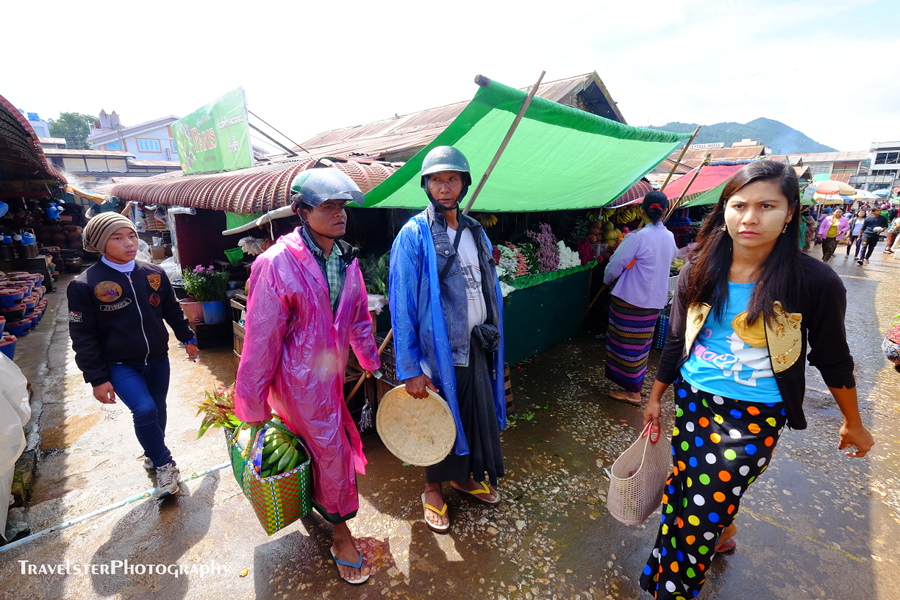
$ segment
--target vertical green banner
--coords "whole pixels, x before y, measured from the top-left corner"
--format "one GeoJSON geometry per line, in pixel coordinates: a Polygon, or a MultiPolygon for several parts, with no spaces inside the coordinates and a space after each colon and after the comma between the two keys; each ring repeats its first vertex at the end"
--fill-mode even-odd
{"type": "Polygon", "coordinates": [[[244,89],[237,88],[181,119],[172,125],[173,132],[182,169],[184,174],[234,170],[253,166],[244,89]]]}

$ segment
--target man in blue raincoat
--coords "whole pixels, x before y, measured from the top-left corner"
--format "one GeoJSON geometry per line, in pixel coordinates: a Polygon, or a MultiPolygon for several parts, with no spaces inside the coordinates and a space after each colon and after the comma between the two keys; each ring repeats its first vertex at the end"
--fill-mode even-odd
{"type": "Polygon", "coordinates": [[[425,469],[426,486],[422,499],[426,526],[436,532],[449,532],[450,522],[441,484],[446,481],[461,494],[495,507],[501,500],[493,486],[504,473],[499,431],[506,428],[505,394],[503,377],[502,300],[491,244],[479,223],[461,212],[458,206],[471,184],[470,166],[460,151],[446,145],[431,150],[422,162],[421,183],[431,204],[404,225],[393,244],[390,263],[390,306],[394,334],[397,378],[404,381],[407,392],[415,398],[426,398],[429,389],[439,393],[449,405],[456,424],[456,438],[453,450],[444,460],[425,469]]]}

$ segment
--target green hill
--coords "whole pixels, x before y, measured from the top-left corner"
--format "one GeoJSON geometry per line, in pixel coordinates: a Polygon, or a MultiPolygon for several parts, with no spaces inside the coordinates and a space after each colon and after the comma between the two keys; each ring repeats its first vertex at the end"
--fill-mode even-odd
{"type": "MultiPolygon", "coordinates": [[[[797,130],[777,121],[760,117],[745,124],[726,122],[702,126],[693,144],[724,142],[726,147],[747,138],[760,141],[769,147],[776,154],[796,154],[826,152],[836,152],[834,148],[818,143],[797,130]]],[[[678,133],[692,133],[698,124],[672,122],[662,126],[652,126],[648,128],[678,133]]]]}

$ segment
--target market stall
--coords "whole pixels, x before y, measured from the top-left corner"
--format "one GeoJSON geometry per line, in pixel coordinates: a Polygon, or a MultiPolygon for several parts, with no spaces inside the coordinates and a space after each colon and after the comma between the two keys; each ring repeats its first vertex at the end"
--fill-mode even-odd
{"type": "Polygon", "coordinates": [[[62,210],[58,202],[63,196],[66,179],[47,162],[35,133],[27,119],[6,99],[0,96],[0,337],[0,352],[14,358],[17,339],[27,334],[37,326],[47,305],[44,293],[53,289],[56,266],[62,263],[63,258],[52,234],[58,231],[66,239],[66,220],[77,228],[71,213],[62,210]]]}
{"type": "Polygon", "coordinates": [[[613,248],[628,230],[626,223],[636,224],[639,213],[626,206],[627,221],[610,222],[611,213],[596,210],[621,197],[690,136],[632,127],[537,97],[527,106],[525,92],[479,77],[480,87],[472,101],[442,133],[366,197],[366,207],[421,210],[425,204],[418,176],[423,158],[434,146],[451,145],[462,151],[470,163],[473,183],[491,175],[470,206],[495,245],[501,268],[501,282],[507,297],[505,324],[507,362],[515,363],[579,332],[587,302],[590,265],[613,248]],[[519,122],[516,117],[523,105],[527,107],[519,122]],[[502,156],[496,157],[500,144],[506,144],[502,156]],[[507,135],[516,123],[515,135],[507,135]],[[568,239],[569,248],[557,236],[568,239]],[[519,220],[512,215],[529,215],[519,220]]]}

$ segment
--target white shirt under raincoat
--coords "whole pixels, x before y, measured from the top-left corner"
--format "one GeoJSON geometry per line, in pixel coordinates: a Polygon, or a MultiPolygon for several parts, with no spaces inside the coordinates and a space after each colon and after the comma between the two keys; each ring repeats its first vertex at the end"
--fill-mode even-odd
{"type": "Polygon", "coordinates": [[[366,371],[380,368],[363,278],[356,258],[347,265],[345,283],[333,317],[326,277],[302,238],[299,229],[280,238],[277,243],[254,261],[249,286],[249,295],[245,322],[246,332],[236,383],[236,416],[245,421],[267,420],[273,409],[291,430],[302,438],[311,452],[313,499],[330,513],[348,515],[359,508],[355,472],[364,474],[366,461],[359,434],[344,401],[343,385],[350,346],[366,371]]]}

